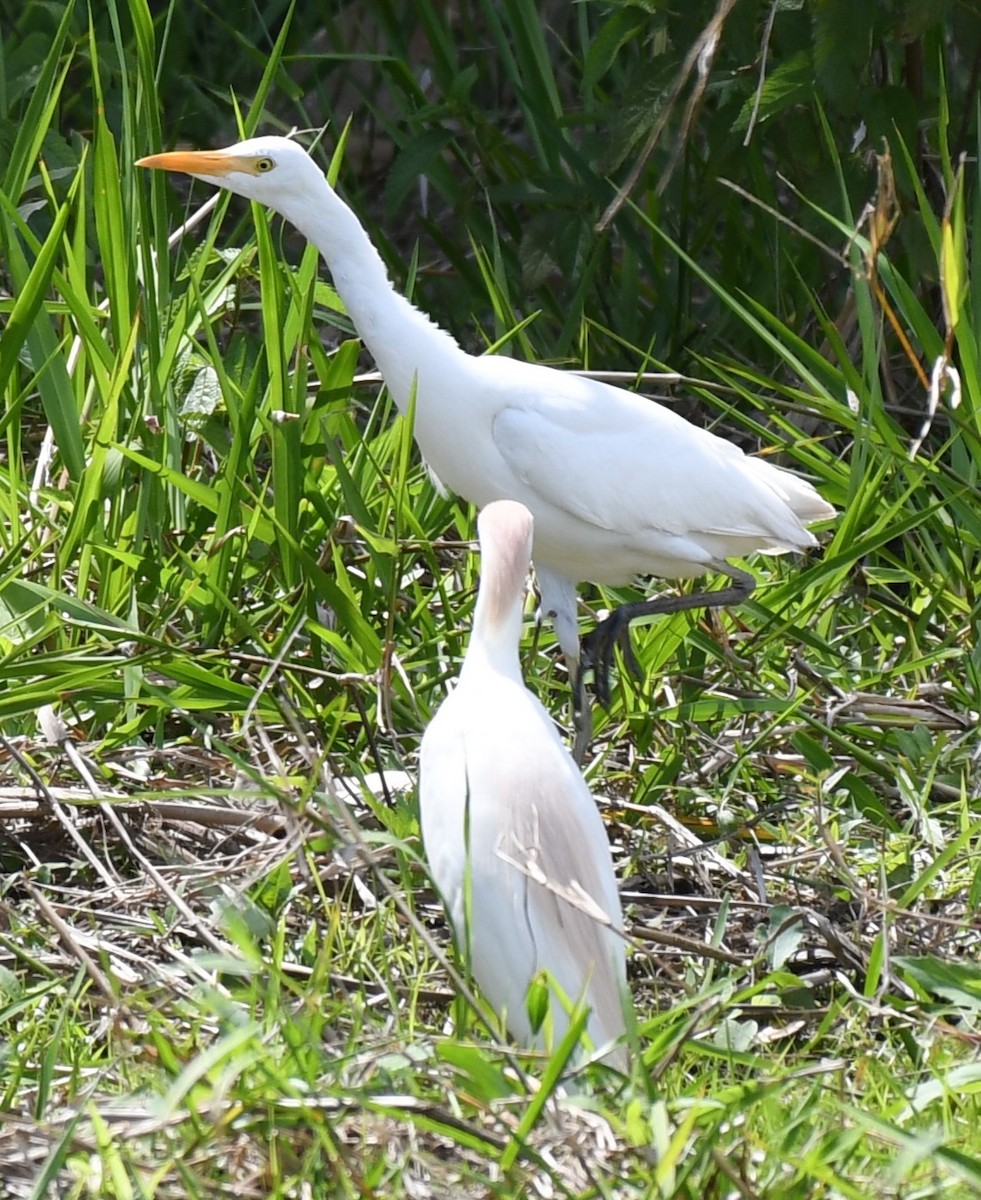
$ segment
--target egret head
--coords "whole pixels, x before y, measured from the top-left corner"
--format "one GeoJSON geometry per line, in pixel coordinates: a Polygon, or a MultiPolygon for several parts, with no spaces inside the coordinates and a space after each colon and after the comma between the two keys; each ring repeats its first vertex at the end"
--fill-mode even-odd
{"type": "Polygon", "coordinates": [[[292,220],[296,210],[320,202],[327,185],[323,174],[301,145],[287,138],[275,136],[266,136],[246,140],[223,149],[211,151],[174,151],[141,158],[135,165],[147,168],[182,172],[271,207],[292,220]]]}

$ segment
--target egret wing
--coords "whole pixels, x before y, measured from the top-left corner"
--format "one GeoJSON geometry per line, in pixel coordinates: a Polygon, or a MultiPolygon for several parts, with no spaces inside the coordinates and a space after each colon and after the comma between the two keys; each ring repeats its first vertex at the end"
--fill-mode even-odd
{"type": "MultiPolygon", "coordinates": [[[[526,692],[527,702],[536,711],[522,712],[505,739],[489,739],[469,729],[467,758],[472,770],[472,787],[493,791],[493,795],[474,795],[471,824],[473,909],[481,923],[481,946],[475,946],[474,974],[486,992],[493,994],[481,977],[501,976],[502,945],[512,954],[527,941],[528,960],[519,990],[522,1006],[527,987],[537,971],[546,968],[572,1002],[584,996],[593,1011],[589,1032],[598,1045],[617,1039],[624,1031],[625,951],[618,933],[622,916],[605,830],[592,796],[541,706],[526,692]],[[496,924],[507,940],[496,945],[485,922],[496,924]]],[[[514,1030],[527,1017],[515,1009],[512,995],[509,1022],[514,1030]]]]}
{"type": "MultiPolygon", "coordinates": [[[[811,543],[794,512],[812,500],[813,513],[801,514],[809,520],[832,512],[806,482],[762,460],[746,456],[738,446],[693,425],[662,406],[590,380],[569,376],[562,378],[562,393],[523,402],[520,395],[498,413],[492,428],[496,447],[517,477],[540,499],[590,525],[630,538],[654,530],[681,537],[702,533],[725,537],[763,537],[795,547],[811,543]]],[[[550,372],[544,379],[555,386],[550,372]]]]}
{"type": "Polygon", "coordinates": [[[425,731],[420,748],[420,773],[419,786],[420,826],[427,860],[433,881],[441,895],[458,937],[463,938],[463,894],[466,847],[465,836],[469,798],[465,735],[454,693],[444,703],[425,731]]]}
{"type": "Polygon", "coordinates": [[[468,719],[467,688],[463,684],[446,700],[424,734],[420,754],[420,824],[430,874],[446,908],[458,948],[494,1010],[508,1013],[508,1024],[515,1036],[527,1043],[530,1033],[524,1004],[528,985],[536,970],[535,947],[523,922],[521,897],[514,878],[503,867],[494,851],[507,829],[507,807],[499,802],[506,793],[499,766],[509,758],[498,741],[495,748],[481,732],[483,721],[468,719]]]}

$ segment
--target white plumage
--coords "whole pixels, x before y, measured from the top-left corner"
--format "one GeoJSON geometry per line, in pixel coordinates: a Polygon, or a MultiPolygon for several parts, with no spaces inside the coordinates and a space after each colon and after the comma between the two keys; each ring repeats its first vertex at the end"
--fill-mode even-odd
{"type": "MultiPolygon", "coordinates": [[[[570,1002],[584,999],[592,1010],[587,1029],[595,1048],[607,1047],[623,1035],[626,994],[625,953],[619,930],[622,916],[607,836],[592,796],[542,704],[523,685],[518,654],[525,584],[530,563],[533,523],[529,511],[518,503],[502,501],[489,504],[480,514],[481,576],[473,629],[458,683],[425,731],[420,760],[420,810],[423,839],[432,877],[445,903],[460,948],[480,988],[519,1043],[541,1046],[525,1008],[529,984],[546,968],[570,1002]]],[[[551,1014],[556,1042],[569,1027],[562,1003],[552,1000],[551,1014]]],[[[626,1054],[621,1046],[609,1052],[608,1061],[623,1068],[626,1054]]]]}
{"type": "Polygon", "coordinates": [[[614,644],[620,643],[630,666],[629,622],[641,615],[740,601],[752,590],[754,579],[725,560],[755,552],[802,551],[817,543],[805,524],[832,516],[834,511],[806,481],[743,451],[652,401],[571,373],[501,357],[470,356],[393,288],[382,261],[354,213],[329,186],[318,167],[298,143],[279,137],[260,137],[214,152],[177,152],[142,158],[139,165],[182,171],[266,204],[281,214],[317,246],[330,269],[337,291],[403,413],[415,394],[415,436],[424,458],[445,486],[481,507],[498,498],[520,501],[533,513],[535,524],[534,562],[544,609],[554,620],[558,641],[581,688],[576,585],[584,580],[621,586],[646,573],[669,578],[693,578],[714,570],[728,575],[734,583],[721,591],[658,598],[618,609],[590,637],[597,693],[605,702],[614,644]]]}

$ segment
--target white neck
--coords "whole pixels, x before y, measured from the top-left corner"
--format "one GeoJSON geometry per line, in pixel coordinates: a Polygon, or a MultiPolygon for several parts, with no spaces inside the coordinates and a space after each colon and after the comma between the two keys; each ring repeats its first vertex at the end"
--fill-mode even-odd
{"type": "Polygon", "coordinates": [[[512,501],[496,501],[485,508],[478,517],[478,531],[481,549],[481,574],[472,632],[460,678],[487,668],[523,683],[518,656],[532,537],[532,518],[527,508],[512,501]]]}
{"type": "Polygon", "coordinates": [[[477,682],[489,672],[514,680],[523,686],[519,654],[519,646],[523,617],[523,606],[521,602],[515,603],[507,613],[491,620],[482,602],[484,597],[479,596],[475,610],[473,628],[460,675],[461,684],[469,678],[477,682]]]}
{"type": "Polygon", "coordinates": [[[415,386],[419,385],[424,366],[435,375],[444,371],[448,360],[466,358],[456,341],[394,289],[382,260],[355,214],[325,183],[323,196],[315,211],[308,207],[294,216],[284,204],[284,215],[318,248],[331,273],[334,284],[358,332],[371,353],[401,412],[407,411],[415,386]]]}

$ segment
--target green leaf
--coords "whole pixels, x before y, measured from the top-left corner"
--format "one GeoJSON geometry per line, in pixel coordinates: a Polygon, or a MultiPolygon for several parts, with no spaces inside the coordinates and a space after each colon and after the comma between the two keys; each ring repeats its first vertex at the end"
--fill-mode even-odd
{"type": "Polygon", "coordinates": [[[827,96],[840,111],[850,114],[854,112],[858,98],[860,85],[870,56],[876,9],[873,0],[813,0],[814,62],[817,78],[827,96]]]}
{"type": "Polygon", "coordinates": [[[897,1119],[902,1121],[922,1112],[938,1101],[956,1097],[978,1096],[981,1092],[981,1062],[973,1062],[954,1067],[937,1077],[928,1079],[916,1085],[910,1092],[908,1108],[897,1119]]]}
{"type": "Polygon", "coordinates": [[[533,980],[528,989],[525,1002],[527,1015],[533,1032],[538,1033],[544,1026],[549,1014],[551,999],[548,981],[543,975],[539,974],[533,980]]]}
{"type": "Polygon", "coordinates": [[[814,85],[814,65],[809,50],[803,49],[777,65],[764,81],[762,88],[748,96],[733,124],[733,132],[743,132],[748,128],[751,120],[760,123],[807,99],[811,95],[814,85]]]}
{"type": "Polygon", "coordinates": [[[716,1046],[723,1050],[740,1054],[749,1052],[756,1040],[759,1030],[759,1024],[754,1020],[741,1020],[731,1017],[727,1017],[722,1020],[713,1033],[713,1041],[716,1046]]]}
{"type": "Polygon", "coordinates": [[[583,68],[582,87],[584,91],[594,88],[610,69],[622,47],[644,31],[649,22],[647,15],[639,10],[625,6],[613,10],[589,44],[583,68]]]}
{"type": "Polygon", "coordinates": [[[438,1058],[452,1067],[465,1082],[467,1092],[486,1104],[513,1096],[514,1088],[503,1068],[491,1059],[488,1049],[445,1040],[437,1043],[435,1049],[438,1058]]]}
{"type": "Polygon", "coordinates": [[[976,963],[968,965],[928,955],[919,957],[909,956],[897,956],[894,960],[895,965],[907,972],[926,991],[943,997],[959,1007],[967,1009],[976,1014],[981,1013],[981,967],[976,963]]]}
{"type": "Polygon", "coordinates": [[[768,921],[771,934],[767,941],[767,952],[772,970],[780,970],[784,965],[797,951],[804,940],[805,932],[803,920],[795,909],[782,905],[776,905],[770,911],[768,921]]]}
{"type": "Polygon", "coordinates": [[[67,53],[62,63],[61,54],[69,35],[74,12],[75,0],[69,0],[63,7],[57,28],[44,48],[46,52],[37,79],[32,81],[30,103],[18,123],[15,143],[4,163],[3,188],[12,205],[18,205],[30,176],[37,168],[37,161],[49,129],[56,115],[63,86],[72,64],[72,55],[67,53]]]}
{"type": "Polygon", "coordinates": [[[825,748],[809,735],[803,732],[796,732],[792,739],[795,749],[799,752],[816,775],[826,775],[831,773],[837,765],[834,758],[825,748]]]}
{"type": "Polygon", "coordinates": [[[940,272],[945,322],[949,332],[956,333],[961,320],[964,303],[967,296],[969,275],[966,246],[966,225],[963,208],[964,169],[962,164],[957,171],[941,224],[940,272]]]}
{"type": "Polygon", "coordinates": [[[29,265],[15,227],[21,223],[5,193],[0,192],[0,204],[10,217],[10,222],[0,221],[9,266],[17,291],[16,300],[0,339],[0,395],[4,391],[25,343],[28,349],[47,418],[52,427],[61,456],[70,475],[76,479],[81,476],[84,466],[84,454],[74,396],[57,335],[43,306],[67,224],[72,198],[81,178],[80,171],[64,204],[60,206],[47,236],[37,253],[33,265],[29,265]]]}

